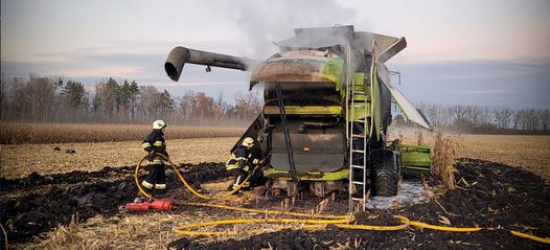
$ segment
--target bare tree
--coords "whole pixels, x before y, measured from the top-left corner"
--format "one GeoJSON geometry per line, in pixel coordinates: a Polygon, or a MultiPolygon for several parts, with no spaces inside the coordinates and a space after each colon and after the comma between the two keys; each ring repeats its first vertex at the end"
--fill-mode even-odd
{"type": "Polygon", "coordinates": [[[48,78],[44,77],[30,77],[30,82],[25,86],[26,88],[25,92],[29,95],[27,100],[30,100],[30,118],[32,121],[43,122],[47,122],[51,121],[51,117],[55,102],[56,102],[56,91],[60,83],[53,81],[48,78]]]}
{"type": "Polygon", "coordinates": [[[479,114],[478,119],[479,119],[479,123],[482,128],[486,128],[490,125],[491,121],[491,108],[487,106],[480,106],[478,110],[479,114]]]}
{"type": "Polygon", "coordinates": [[[458,105],[454,105],[448,108],[450,115],[451,113],[453,124],[455,125],[459,132],[464,132],[464,130],[467,124],[467,112],[468,112],[465,106],[458,105]]]}
{"type": "Polygon", "coordinates": [[[0,120],[5,121],[7,117],[10,117],[7,115],[8,107],[9,96],[8,91],[8,82],[9,80],[5,74],[2,74],[0,80],[0,120]]]}
{"type": "Polygon", "coordinates": [[[180,104],[180,110],[183,114],[185,120],[188,120],[192,118],[193,114],[193,110],[195,109],[195,104],[196,106],[194,95],[195,97],[195,92],[193,91],[187,90],[189,91],[186,91],[181,99],[180,104]]]}
{"type": "Polygon", "coordinates": [[[430,119],[431,124],[435,127],[439,127],[443,125],[444,114],[444,110],[441,105],[437,104],[431,104],[427,109],[427,114],[430,119]]]}
{"type": "Polygon", "coordinates": [[[247,94],[237,93],[235,96],[236,105],[235,103],[235,110],[237,117],[243,119],[247,119],[255,117],[261,111],[262,105],[259,97],[257,92],[248,92],[247,94]]]}
{"type": "Polygon", "coordinates": [[[160,94],[155,86],[141,86],[140,91],[141,92],[140,99],[140,113],[143,119],[153,119],[157,118],[159,114],[157,112],[160,106],[160,94]]]}
{"type": "Polygon", "coordinates": [[[513,114],[512,110],[508,108],[503,107],[501,108],[494,108],[492,111],[497,122],[499,131],[500,130],[508,129],[508,125],[513,114]]]}
{"type": "Polygon", "coordinates": [[[540,122],[542,131],[547,132],[550,130],[550,110],[548,109],[544,109],[546,110],[538,110],[538,112],[537,112],[540,122]]]}

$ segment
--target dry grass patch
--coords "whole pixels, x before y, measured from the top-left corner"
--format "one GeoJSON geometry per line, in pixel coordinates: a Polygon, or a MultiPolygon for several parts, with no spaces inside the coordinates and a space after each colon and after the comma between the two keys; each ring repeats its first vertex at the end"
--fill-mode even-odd
{"type": "Polygon", "coordinates": [[[66,226],[60,226],[45,235],[45,240],[36,239],[32,242],[15,245],[14,248],[31,250],[38,249],[110,249],[166,249],[166,245],[170,242],[180,237],[173,233],[171,229],[178,225],[185,223],[193,219],[191,216],[184,213],[180,214],[154,213],[144,213],[140,215],[128,215],[124,217],[117,217],[105,218],[99,215],[83,223],[72,223],[66,226]]]}
{"type": "MultiPolygon", "coordinates": [[[[119,142],[87,143],[34,144],[8,145],[1,146],[0,153],[0,169],[1,177],[11,179],[24,177],[34,172],[41,174],[49,174],[70,172],[75,170],[88,171],[97,171],[106,166],[116,167],[136,165],[139,160],[146,154],[141,147],[141,138],[140,140],[119,142]],[[73,154],[64,153],[69,147],[77,152],[73,154]],[[54,147],[59,147],[61,151],[54,151],[54,147]]],[[[225,162],[228,158],[230,149],[238,139],[237,137],[229,138],[203,138],[167,140],[167,149],[171,158],[176,164],[180,163],[225,162]]]]}

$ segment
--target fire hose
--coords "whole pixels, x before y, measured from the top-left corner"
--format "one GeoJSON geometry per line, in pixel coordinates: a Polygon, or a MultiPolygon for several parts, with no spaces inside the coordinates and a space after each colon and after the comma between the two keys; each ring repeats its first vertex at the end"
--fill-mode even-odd
{"type": "MultiPolygon", "coordinates": [[[[209,231],[196,231],[202,227],[224,225],[247,224],[292,224],[300,224],[300,228],[310,230],[323,229],[330,225],[343,229],[383,231],[391,231],[404,230],[412,226],[419,228],[450,232],[475,232],[483,230],[496,230],[492,228],[472,227],[453,227],[432,225],[418,221],[410,221],[407,217],[399,215],[393,215],[394,218],[400,220],[401,224],[396,226],[388,226],[357,224],[351,224],[355,222],[354,215],[326,215],[299,213],[274,210],[264,210],[234,207],[207,203],[183,202],[177,202],[178,205],[191,206],[209,207],[242,212],[263,214],[270,215],[282,215],[309,218],[309,219],[272,218],[256,219],[236,219],[212,221],[196,223],[192,223],[177,227],[174,231],[179,234],[190,236],[205,235],[232,235],[242,233],[236,230],[232,231],[217,232],[209,231]]],[[[203,199],[212,200],[220,196],[215,195],[207,196],[198,192],[188,183],[172,161],[168,158],[163,156],[175,172],[180,180],[188,190],[196,196],[203,199]]],[[[528,239],[545,244],[550,244],[550,238],[544,238],[512,230],[509,230],[512,235],[519,237],[528,239]]],[[[135,171],[135,181],[140,193],[149,198],[153,197],[143,189],[139,181],[139,172],[142,163],[146,158],[145,156],[137,165],[135,171]]],[[[253,175],[257,168],[257,165],[240,185],[234,190],[225,194],[223,197],[227,197],[240,190],[244,183],[253,175]]],[[[256,229],[246,231],[254,234],[268,231],[273,231],[273,229],[256,229]]],[[[296,226],[286,226],[277,228],[277,230],[296,228],[296,226]]]]}
{"type": "MultiPolygon", "coordinates": [[[[217,198],[218,196],[215,195],[211,196],[207,196],[196,191],[185,179],[177,168],[177,165],[172,162],[168,157],[159,154],[159,156],[164,158],[164,160],[170,164],[167,165],[170,165],[180,180],[189,191],[196,196],[203,199],[210,200],[217,198]]],[[[146,157],[142,158],[136,167],[135,172],[134,178],[137,186],[141,194],[150,199],[152,199],[152,196],[144,190],[139,181],[139,171],[144,160],[146,160],[148,156],[144,156],[146,157]]],[[[255,172],[258,167],[259,166],[255,166],[251,172],[247,176],[244,181],[233,190],[225,194],[223,197],[228,197],[239,191],[255,172]]]]}

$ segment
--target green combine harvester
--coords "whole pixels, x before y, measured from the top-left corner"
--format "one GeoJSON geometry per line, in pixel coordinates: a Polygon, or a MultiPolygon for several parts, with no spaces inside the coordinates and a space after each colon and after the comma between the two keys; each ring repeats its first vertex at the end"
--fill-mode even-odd
{"type": "Polygon", "coordinates": [[[281,51],[262,62],[249,59],[178,47],[172,49],[165,64],[166,73],[174,82],[179,79],[185,63],[204,65],[210,72],[210,66],[251,71],[250,88],[263,83],[265,104],[261,113],[242,137],[266,138],[255,142],[261,146],[263,156],[270,156],[267,165],[262,170],[270,188],[285,190],[289,197],[295,197],[302,188],[308,188],[321,197],[338,190],[349,190],[351,209],[357,204],[364,206],[368,192],[381,196],[392,196],[397,194],[399,181],[403,175],[429,174],[431,160],[429,147],[402,145],[398,141],[388,142],[386,136],[388,127],[392,121],[391,104],[393,99],[407,119],[428,130],[433,128],[425,118],[390,82],[390,73],[384,63],[406,47],[406,39],[365,32],[355,32],[353,26],[336,26],[332,27],[295,29],[295,37],[275,43],[281,51]]]}

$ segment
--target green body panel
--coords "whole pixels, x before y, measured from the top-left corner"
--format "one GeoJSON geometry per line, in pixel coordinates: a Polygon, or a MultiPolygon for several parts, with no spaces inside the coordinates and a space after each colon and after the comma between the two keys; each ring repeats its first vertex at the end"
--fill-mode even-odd
{"type": "Polygon", "coordinates": [[[335,57],[325,63],[321,71],[324,78],[329,79],[333,82],[335,83],[335,87],[337,91],[341,91],[343,88],[342,79],[342,75],[344,62],[342,58],[338,57],[335,57]]]}
{"type": "MultiPolygon", "coordinates": [[[[334,172],[313,172],[297,173],[301,181],[333,181],[347,179],[349,176],[349,168],[344,168],[334,172]]],[[[290,180],[292,179],[288,171],[279,170],[274,168],[268,168],[263,170],[264,176],[270,178],[275,178],[283,180],[290,180]]]]}
{"type": "Polygon", "coordinates": [[[278,57],[274,57],[256,66],[251,75],[250,84],[250,90],[259,82],[277,82],[283,85],[286,83],[294,84],[299,82],[306,83],[333,83],[336,91],[341,91],[344,87],[342,83],[344,62],[342,58],[333,53],[310,50],[301,50],[299,51],[289,51],[280,53],[278,57]]]}
{"type": "Polygon", "coordinates": [[[407,145],[401,144],[397,144],[396,148],[401,154],[402,170],[405,175],[412,175],[429,174],[431,170],[431,149],[427,146],[407,145]]]}
{"type": "MultiPolygon", "coordinates": [[[[356,94],[353,98],[355,104],[349,108],[354,108],[353,115],[355,117],[351,117],[352,113],[351,111],[346,117],[347,121],[357,120],[361,120],[365,118],[370,117],[370,112],[371,108],[369,99],[370,97],[368,93],[370,93],[369,89],[364,91],[364,80],[365,74],[363,73],[355,73],[352,82],[354,90],[359,91],[363,91],[366,93],[364,94],[356,94]],[[366,105],[367,105],[366,109],[367,111],[365,114],[365,99],[367,100],[366,105]]],[[[345,98],[345,91],[343,91],[343,95],[345,98]]]]}
{"type": "MultiPolygon", "coordinates": [[[[355,73],[354,75],[353,84],[353,88],[357,91],[363,91],[364,89],[364,80],[365,74],[363,73],[355,73]]],[[[369,92],[368,88],[366,92],[365,90],[365,95],[362,94],[358,94],[352,98],[356,101],[362,101],[369,98],[367,98],[369,92]]]]}
{"type": "Polygon", "coordinates": [[[371,111],[372,115],[374,124],[374,131],[372,132],[376,133],[376,137],[378,141],[380,141],[381,127],[381,106],[380,93],[380,89],[377,76],[377,69],[374,63],[371,69],[371,111]]]}
{"type": "MultiPolygon", "coordinates": [[[[342,106],[317,106],[313,105],[309,106],[295,106],[289,105],[285,107],[285,113],[288,115],[315,115],[330,116],[334,116],[341,115],[343,111],[342,110],[342,106]]],[[[279,115],[280,113],[278,106],[264,106],[264,115],[279,115]]]]}
{"type": "Polygon", "coordinates": [[[353,116],[355,117],[351,117],[352,114],[350,110],[350,112],[347,116],[347,120],[349,121],[356,120],[360,120],[365,118],[366,117],[370,117],[369,111],[370,109],[370,102],[367,102],[366,105],[367,105],[366,109],[367,111],[365,115],[365,109],[363,108],[365,104],[365,103],[360,102],[362,103],[358,103],[354,104],[355,112],[354,110],[353,116]]]}

